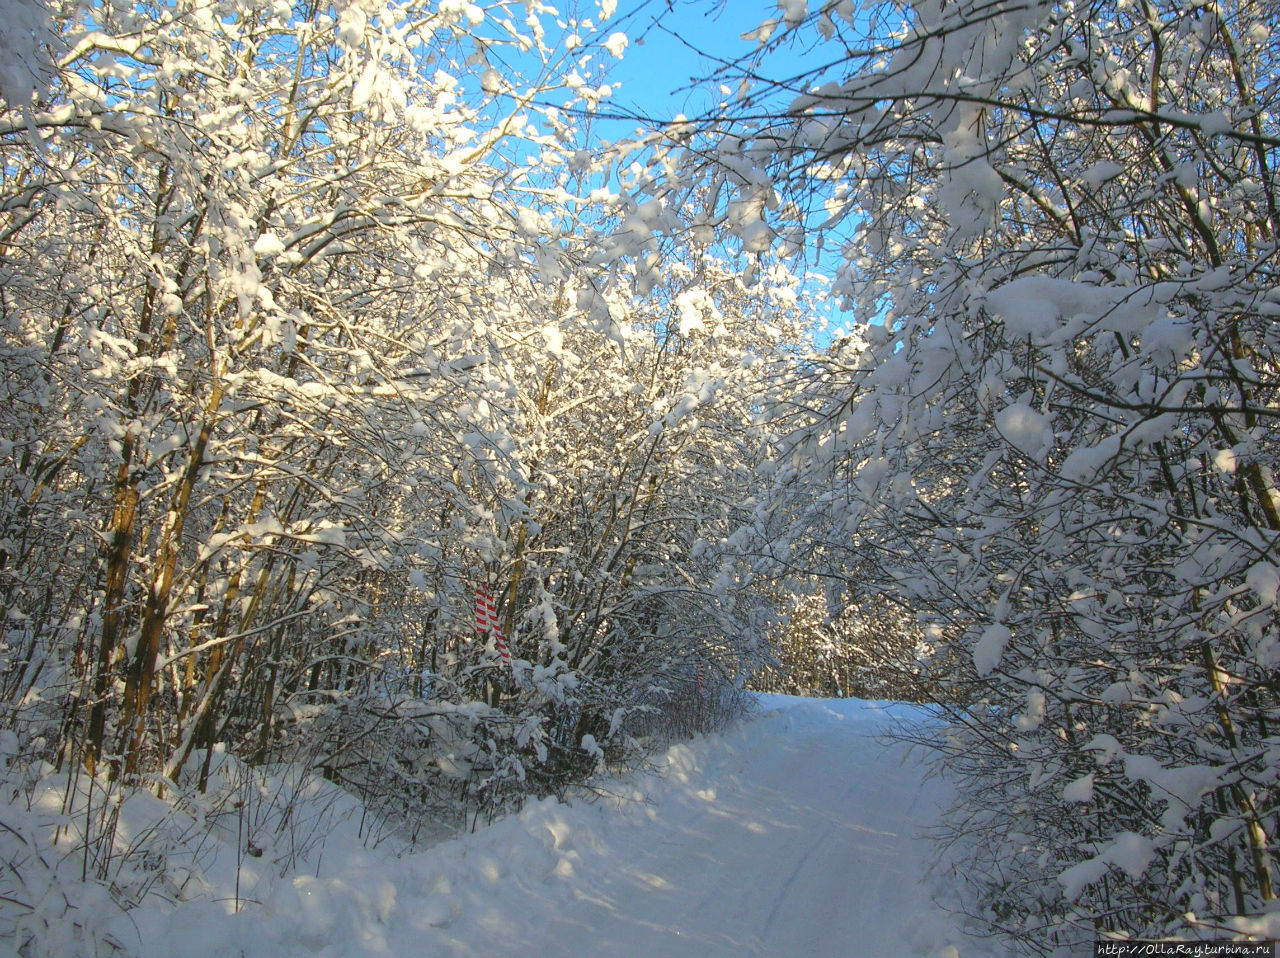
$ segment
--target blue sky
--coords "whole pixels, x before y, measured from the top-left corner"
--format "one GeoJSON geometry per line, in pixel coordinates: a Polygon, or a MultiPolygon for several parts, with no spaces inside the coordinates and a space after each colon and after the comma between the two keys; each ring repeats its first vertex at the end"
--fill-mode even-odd
{"type": "MultiPolygon", "coordinates": [[[[634,112],[657,119],[670,119],[681,113],[693,117],[712,111],[723,97],[718,82],[696,83],[713,74],[722,63],[750,55],[757,48],[754,40],[741,38],[766,20],[781,15],[776,0],[670,0],[625,0],[619,0],[617,14],[604,25],[606,31],[621,30],[631,39],[622,60],[611,67],[607,79],[617,90],[601,111],[634,112]]],[[[798,75],[815,64],[800,51],[785,45],[771,51],[762,72],[765,76],[785,79],[798,75]]],[[[607,135],[628,136],[636,130],[635,122],[607,121],[596,127],[607,135]]],[[[810,264],[810,268],[827,274],[834,270],[839,259],[833,247],[810,264]]],[[[832,303],[831,321],[837,326],[852,319],[832,303]]]]}
{"type": "Polygon", "coordinates": [[[714,107],[718,97],[714,90],[692,90],[693,81],[712,74],[719,64],[716,58],[733,59],[751,53],[756,44],[741,37],[777,10],[772,4],[746,0],[676,0],[669,9],[666,0],[623,0],[614,21],[632,39],[623,61],[612,70],[610,79],[622,83],[613,103],[666,118],[682,112],[692,117],[714,107]]]}
{"type": "MultiPolygon", "coordinates": [[[[712,75],[724,60],[733,60],[750,54],[757,48],[754,40],[741,39],[743,34],[756,29],[765,20],[781,16],[776,0],[673,0],[669,9],[667,0],[619,0],[618,12],[605,28],[622,30],[632,39],[623,59],[610,71],[609,82],[621,84],[604,110],[614,107],[668,120],[681,112],[692,117],[714,110],[722,96],[716,83],[698,85],[695,81],[712,75]]],[[[786,44],[771,51],[761,71],[765,76],[787,80],[814,67],[816,62],[802,51],[786,44]]],[[[839,260],[835,245],[810,266],[819,272],[831,273],[839,260]]],[[[834,307],[830,319],[837,325],[852,318],[834,307]]],[[[619,136],[634,131],[634,124],[619,123],[619,136]]],[[[791,94],[782,94],[785,103],[791,94]]]]}
{"type": "MultiPolygon", "coordinates": [[[[561,0],[560,26],[570,35],[582,19],[597,24],[598,33],[588,39],[598,42],[617,31],[629,38],[623,58],[618,61],[597,47],[593,65],[608,68],[603,78],[592,68],[585,74],[593,85],[603,80],[613,87],[614,94],[599,105],[598,133],[611,114],[636,115],[656,121],[670,120],[681,114],[691,118],[704,117],[736,92],[736,76],[728,82],[734,89],[726,96],[714,74],[728,63],[749,57],[758,48],[755,40],[743,38],[767,20],[780,18],[779,0],[616,0],[617,11],[603,23],[598,20],[599,0],[561,0]]],[[[768,77],[786,79],[804,72],[816,61],[785,44],[770,51],[762,72],[768,77]]],[[[517,69],[529,66],[504,42],[500,58],[517,69]]],[[[609,137],[625,137],[635,131],[635,122],[608,129],[609,137]]],[[[800,0],[780,0],[788,5],[800,0]]]]}
{"type": "MultiPolygon", "coordinates": [[[[669,121],[682,114],[694,119],[718,112],[718,103],[735,100],[737,76],[724,78],[732,89],[723,93],[719,80],[704,82],[726,63],[748,57],[758,48],[755,41],[742,36],[756,30],[762,22],[781,16],[777,0],[618,0],[616,14],[600,26],[599,40],[618,30],[630,40],[620,61],[598,53],[595,63],[608,62],[608,71],[603,77],[591,73],[591,83],[607,82],[615,92],[602,102],[590,124],[593,135],[608,140],[631,138],[642,128],[636,119],[613,119],[615,115],[638,116],[654,121],[669,121]]],[[[786,79],[799,75],[814,64],[800,52],[786,45],[771,51],[761,72],[768,77],[786,79]]],[[[839,264],[838,242],[828,246],[826,252],[808,251],[808,269],[830,275],[839,264]]],[[[596,0],[577,0],[578,15],[595,21],[596,0]]],[[[832,302],[830,320],[837,326],[851,319],[832,302]]],[[[573,0],[566,0],[559,8],[564,11],[574,8],[573,0]]],[[[791,94],[781,93],[781,102],[789,102],[791,94]]]]}

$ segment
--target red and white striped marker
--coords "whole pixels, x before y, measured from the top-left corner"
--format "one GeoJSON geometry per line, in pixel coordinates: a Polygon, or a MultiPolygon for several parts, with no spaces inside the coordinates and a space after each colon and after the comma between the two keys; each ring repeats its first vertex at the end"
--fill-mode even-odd
{"type": "Polygon", "coordinates": [[[476,590],[475,598],[476,630],[482,633],[489,632],[493,635],[498,652],[503,664],[510,668],[510,653],[498,620],[495,601],[488,585],[482,584],[476,590]]]}

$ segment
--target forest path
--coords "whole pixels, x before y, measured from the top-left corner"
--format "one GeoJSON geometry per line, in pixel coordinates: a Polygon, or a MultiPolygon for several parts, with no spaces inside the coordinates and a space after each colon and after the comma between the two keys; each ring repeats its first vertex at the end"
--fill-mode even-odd
{"type": "Polygon", "coordinates": [[[213,955],[437,956],[561,958],[702,958],[728,956],[878,958],[988,956],[1002,953],[993,942],[966,937],[958,920],[933,901],[943,869],[926,875],[934,848],[923,833],[935,823],[950,790],[906,746],[883,739],[894,721],[923,722],[922,714],[911,706],[763,696],[760,716],[668,750],[655,771],[608,783],[614,798],[566,805],[544,800],[481,831],[399,859],[367,855],[282,884],[264,905],[213,926],[196,952],[213,955]]]}
{"type": "Polygon", "coordinates": [[[847,956],[968,955],[979,950],[957,930],[957,922],[934,903],[924,879],[933,846],[920,832],[935,822],[948,790],[943,781],[925,778],[923,766],[904,747],[883,741],[888,716],[868,703],[777,699],[765,704],[768,714],[729,733],[672,753],[648,820],[627,831],[604,832],[605,842],[577,872],[572,906],[552,909],[526,941],[525,954],[580,956],[847,956]]]}

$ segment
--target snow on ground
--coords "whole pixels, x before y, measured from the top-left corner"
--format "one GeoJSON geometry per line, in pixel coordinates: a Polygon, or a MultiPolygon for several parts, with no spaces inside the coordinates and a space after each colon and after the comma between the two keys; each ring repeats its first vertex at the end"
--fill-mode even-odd
{"type": "Polygon", "coordinates": [[[609,784],[614,800],[563,804],[543,800],[486,829],[398,859],[342,841],[335,834],[316,873],[276,883],[261,903],[235,914],[233,901],[197,900],[167,911],[151,905],[136,909],[113,930],[124,945],[146,956],[506,956],[844,956],[987,956],[1001,954],[992,942],[965,937],[958,921],[934,902],[925,874],[933,849],[921,831],[934,823],[948,789],[900,745],[887,745],[879,736],[892,718],[919,715],[907,706],[763,696],[761,716],[722,734],[671,747],[655,771],[609,784]]]}

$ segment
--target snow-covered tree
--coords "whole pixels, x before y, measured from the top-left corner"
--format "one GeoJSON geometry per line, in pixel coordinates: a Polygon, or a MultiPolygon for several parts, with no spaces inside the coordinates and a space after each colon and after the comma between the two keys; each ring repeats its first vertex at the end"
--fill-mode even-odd
{"type": "MultiPolygon", "coordinates": [[[[0,412],[0,686],[22,764],[45,759],[67,776],[68,811],[97,787],[202,790],[218,777],[217,746],[252,764],[296,761],[355,791],[379,810],[413,819],[502,807],[526,794],[558,791],[675,714],[724,715],[773,618],[738,558],[731,533],[751,519],[756,468],[777,437],[756,422],[811,317],[803,284],[783,268],[762,265],[753,284],[711,251],[704,231],[678,238],[679,269],[654,270],[659,235],[625,189],[632,148],[590,151],[570,107],[594,108],[607,93],[593,79],[621,47],[599,17],[567,20],[536,4],[514,19],[507,4],[364,2],[312,5],[186,0],[175,4],[86,4],[53,11],[46,50],[64,50],[31,100],[5,90],[0,122],[0,363],[5,401],[0,412]],[[476,588],[491,586],[512,662],[475,625],[476,588]],[[633,243],[602,248],[603,224],[630,224],[633,243]]],[[[81,840],[111,861],[111,818],[81,840]]]]}
{"type": "Polygon", "coordinates": [[[131,773],[147,768],[175,776],[193,748],[226,738],[266,750],[286,702],[347,694],[379,659],[374,629],[390,608],[431,621],[439,632],[471,635],[470,590],[494,503],[519,502],[529,480],[509,438],[513,374],[494,337],[500,326],[540,327],[551,304],[528,296],[531,280],[555,258],[557,226],[573,218],[574,197],[547,191],[545,167],[562,163],[577,134],[552,108],[535,113],[530,98],[585,95],[560,67],[569,55],[549,10],[513,24],[502,5],[379,3],[308,5],[192,2],[173,5],[78,5],[54,19],[65,50],[51,87],[28,107],[7,92],[3,122],[3,417],[5,690],[16,703],[35,685],[62,690],[31,708],[63,710],[50,755],[131,773]],[[508,49],[521,49],[527,75],[495,67],[508,49]]]}
{"type": "Polygon", "coordinates": [[[1102,934],[1275,934],[1278,694],[1276,678],[1279,499],[1276,489],[1277,148],[1275,5],[1106,0],[1095,3],[783,4],[783,15],[760,28],[761,57],[744,66],[735,120],[673,128],[706,162],[670,159],[683,184],[696,165],[716,202],[709,211],[753,249],[804,236],[844,247],[836,288],[867,324],[868,354],[848,359],[840,350],[815,367],[806,422],[779,479],[777,517],[754,528],[775,553],[817,555],[824,575],[846,570],[859,591],[881,592],[917,611],[935,659],[922,663],[950,707],[952,727],[942,746],[967,785],[955,820],[974,854],[967,876],[975,915],[1036,951],[1067,948],[1102,934]],[[773,48],[804,44],[814,70],[785,82],[765,83],[773,48]]]}

